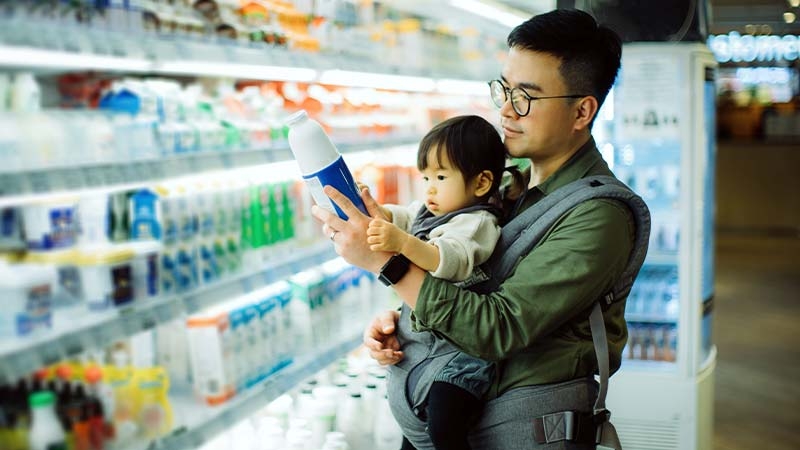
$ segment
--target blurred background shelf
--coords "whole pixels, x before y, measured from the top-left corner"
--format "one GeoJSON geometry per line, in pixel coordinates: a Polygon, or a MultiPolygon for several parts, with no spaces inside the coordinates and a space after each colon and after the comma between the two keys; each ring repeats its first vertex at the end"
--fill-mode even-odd
{"type": "Polygon", "coordinates": [[[277,256],[256,269],[220,280],[183,294],[175,295],[111,310],[105,313],[85,314],[86,305],[78,305],[72,310],[60,310],[55,313],[53,329],[35,338],[29,337],[13,339],[3,339],[0,343],[0,379],[9,382],[28,375],[40,367],[46,366],[120,339],[202,310],[288,277],[303,270],[314,267],[337,256],[329,242],[325,241],[308,247],[296,247],[288,254],[277,256]]]}
{"type": "Polygon", "coordinates": [[[331,345],[317,350],[307,356],[297,359],[259,384],[254,386],[222,405],[216,407],[199,405],[197,399],[188,393],[170,397],[177,423],[176,431],[164,438],[141,445],[131,445],[125,450],[142,450],[156,448],[176,450],[197,448],[218,434],[229,429],[235,424],[251,416],[266,405],[304,380],[326,368],[347,353],[357,348],[361,343],[361,335],[336,339],[331,345]]]}

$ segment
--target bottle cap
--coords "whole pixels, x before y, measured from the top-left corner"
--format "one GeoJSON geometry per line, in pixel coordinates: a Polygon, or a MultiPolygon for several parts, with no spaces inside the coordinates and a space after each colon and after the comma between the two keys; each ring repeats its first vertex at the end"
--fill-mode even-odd
{"type": "Polygon", "coordinates": [[[304,110],[300,110],[287,118],[285,123],[287,126],[291,126],[299,122],[308,118],[308,113],[304,110]]]}
{"type": "Polygon", "coordinates": [[[96,365],[91,365],[86,368],[84,372],[84,376],[87,382],[94,384],[102,380],[103,375],[100,367],[96,365]]]}
{"type": "Polygon", "coordinates": [[[52,391],[40,391],[34,393],[29,396],[29,405],[32,407],[39,407],[52,405],[56,399],[52,391]]]}

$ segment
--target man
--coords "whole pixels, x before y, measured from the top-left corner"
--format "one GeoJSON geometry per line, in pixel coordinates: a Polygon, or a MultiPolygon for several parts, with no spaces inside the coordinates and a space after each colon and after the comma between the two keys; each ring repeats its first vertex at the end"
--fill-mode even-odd
{"type": "MultiPolygon", "coordinates": [[[[592,305],[610,290],[625,268],[634,243],[635,224],[630,210],[617,200],[599,199],[585,201],[560,218],[495,291],[480,294],[433,277],[412,264],[408,267],[391,254],[370,251],[366,241],[366,231],[370,218],[359,213],[345,197],[329,186],[325,191],[351,219],[345,221],[319,207],[312,209],[341,256],[351,263],[384,276],[416,316],[416,329],[436,332],[467,353],[497,363],[497,373],[481,418],[469,436],[472,449],[594,449],[592,439],[567,440],[546,444],[533,442],[533,420],[551,413],[565,411],[590,412],[598,390],[592,375],[598,370],[588,319],[592,305]]],[[[620,66],[621,42],[617,35],[582,11],[557,10],[536,16],[515,28],[508,37],[509,52],[499,80],[490,81],[491,96],[500,111],[505,144],[511,157],[531,160],[529,189],[517,200],[512,218],[558,188],[584,176],[613,175],[599,153],[591,134],[591,126],[612,85],[620,66]]],[[[395,331],[399,313],[386,311],[365,330],[364,342],[377,361],[411,372],[413,367],[402,368],[404,355],[395,331]]],[[[623,317],[625,302],[620,300],[604,312],[612,372],[618,370],[628,331],[623,317]]],[[[403,448],[432,449],[425,440],[424,423],[409,415],[399,417],[412,407],[399,394],[390,400],[407,439],[403,448]]],[[[379,214],[376,203],[365,190],[362,195],[369,212],[379,214]]]]}

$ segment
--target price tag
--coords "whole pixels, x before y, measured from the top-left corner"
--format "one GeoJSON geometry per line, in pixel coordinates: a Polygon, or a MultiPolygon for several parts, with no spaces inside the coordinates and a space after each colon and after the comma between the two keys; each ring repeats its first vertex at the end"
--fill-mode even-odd
{"type": "Polygon", "coordinates": [[[272,153],[273,155],[274,161],[287,161],[293,159],[293,155],[290,149],[285,147],[280,148],[275,148],[272,153]]]}
{"type": "Polygon", "coordinates": [[[41,345],[37,350],[41,357],[42,361],[42,365],[51,365],[56,363],[64,359],[66,355],[63,352],[60,345],[62,343],[58,340],[54,340],[56,341],[51,342],[46,345],[41,345]]]}
{"type": "Polygon", "coordinates": [[[200,310],[201,306],[199,300],[196,296],[192,295],[188,295],[183,298],[183,302],[185,309],[187,313],[192,314],[200,310]]]}
{"type": "Polygon", "coordinates": [[[76,190],[83,187],[84,183],[84,179],[82,171],[80,168],[68,168],[63,170],[62,175],[63,182],[65,189],[70,190],[76,190]]]}
{"type": "Polygon", "coordinates": [[[124,164],[119,167],[119,173],[121,178],[121,182],[125,183],[129,183],[143,181],[142,179],[138,177],[137,169],[139,165],[134,163],[132,164],[124,164]]]}
{"type": "Polygon", "coordinates": [[[244,293],[248,293],[253,291],[253,282],[251,278],[252,277],[246,277],[241,281],[241,285],[244,293]]]}
{"type": "Polygon", "coordinates": [[[156,309],[154,313],[159,323],[164,323],[172,320],[180,316],[183,312],[183,303],[178,301],[170,301],[156,309]]]}
{"type": "Polygon", "coordinates": [[[76,355],[81,353],[85,350],[80,334],[74,333],[76,334],[67,335],[61,338],[60,341],[63,347],[65,355],[68,357],[76,355]]]}
{"type": "Polygon", "coordinates": [[[122,331],[123,335],[131,335],[141,330],[141,324],[140,319],[132,306],[130,306],[120,310],[119,317],[120,326],[116,327],[116,329],[122,331]]]}
{"type": "Polygon", "coordinates": [[[24,183],[22,179],[20,174],[10,174],[4,173],[0,175],[0,196],[18,194],[23,192],[24,188],[24,183]]]}
{"type": "Polygon", "coordinates": [[[202,45],[197,45],[199,52],[203,55],[203,59],[206,60],[225,62],[229,61],[229,53],[225,46],[220,45],[208,44],[200,44],[202,45]]]}
{"type": "Polygon", "coordinates": [[[166,39],[159,39],[154,47],[154,55],[155,59],[162,61],[184,60],[188,56],[180,54],[174,42],[166,39]]]}
{"type": "Polygon", "coordinates": [[[29,350],[25,351],[21,351],[9,358],[5,359],[3,364],[0,367],[5,367],[6,378],[10,377],[15,378],[25,375],[29,372],[37,369],[43,365],[38,354],[34,351],[29,350]]]}
{"type": "Polygon", "coordinates": [[[231,154],[226,152],[219,155],[219,160],[221,164],[221,167],[225,169],[229,169],[234,167],[233,164],[232,156],[231,154]]]}
{"type": "Polygon", "coordinates": [[[164,161],[161,165],[163,172],[163,176],[168,178],[172,178],[177,176],[181,174],[179,171],[180,161],[176,159],[171,159],[164,161]]]}
{"type": "Polygon", "coordinates": [[[196,155],[198,154],[185,158],[183,162],[182,173],[187,174],[202,172],[207,159],[203,157],[205,155],[196,155]]]}
{"type": "Polygon", "coordinates": [[[112,54],[112,49],[109,37],[107,33],[94,33],[91,37],[91,51],[97,54],[104,55],[108,55],[112,54]]]}
{"type": "Polygon", "coordinates": [[[96,166],[91,167],[87,167],[82,170],[85,186],[90,187],[95,187],[102,186],[104,182],[103,174],[101,168],[96,166]]]}
{"type": "Polygon", "coordinates": [[[119,166],[115,165],[103,165],[105,166],[100,166],[101,178],[103,181],[103,185],[109,185],[120,184],[122,177],[120,173],[119,166]]]}
{"type": "Polygon", "coordinates": [[[159,322],[158,318],[152,310],[148,310],[140,312],[140,322],[141,330],[147,330],[155,327],[159,322]]]}
{"type": "Polygon", "coordinates": [[[114,56],[123,58],[128,56],[128,47],[126,43],[126,39],[122,39],[117,33],[109,33],[105,36],[107,36],[108,46],[110,51],[109,53],[114,56]]]}
{"type": "Polygon", "coordinates": [[[32,191],[38,193],[47,192],[51,191],[51,181],[48,172],[31,172],[28,177],[32,191]]]}
{"type": "Polygon", "coordinates": [[[119,332],[115,331],[121,324],[117,321],[113,321],[99,327],[92,331],[91,335],[93,342],[98,343],[110,343],[117,339],[119,335],[119,332]]]}

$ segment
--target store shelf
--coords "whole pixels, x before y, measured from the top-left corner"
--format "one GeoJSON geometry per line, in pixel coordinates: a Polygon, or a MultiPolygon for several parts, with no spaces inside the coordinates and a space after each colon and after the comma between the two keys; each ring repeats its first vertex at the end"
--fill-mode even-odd
{"type": "Polygon", "coordinates": [[[665,324],[677,325],[678,321],[678,317],[672,317],[666,316],[662,314],[636,314],[625,312],[625,320],[629,323],[665,324]]]}
{"type": "Polygon", "coordinates": [[[669,252],[657,251],[652,250],[647,253],[644,265],[678,265],[678,257],[677,253],[673,252],[669,252]]]}
{"type": "Polygon", "coordinates": [[[176,430],[170,435],[157,441],[132,446],[125,450],[142,450],[156,448],[175,450],[197,448],[218,434],[228,429],[240,421],[250,417],[270,402],[286,392],[305,379],[317,373],[360,345],[362,339],[360,334],[336,340],[332,345],[319,349],[311,354],[295,360],[259,384],[237,395],[231,400],[221,405],[214,407],[202,405],[191,394],[171,395],[170,399],[173,410],[173,416],[183,423],[176,423],[176,430]]]}
{"type": "MultiPolygon", "coordinates": [[[[291,160],[293,156],[287,143],[283,143],[266,148],[228,152],[197,152],[145,160],[121,161],[116,163],[88,164],[70,167],[54,167],[41,170],[5,173],[0,176],[0,207],[19,205],[51,196],[63,194],[79,195],[83,192],[99,188],[111,191],[130,190],[155,181],[213,171],[234,169],[291,160]]],[[[342,153],[346,153],[419,143],[420,136],[407,134],[390,134],[380,138],[335,142],[342,153]]]]}
{"type": "Polygon", "coordinates": [[[678,367],[676,362],[648,360],[623,359],[621,369],[625,371],[659,374],[666,373],[675,373],[678,367]]]}
{"type": "MultiPolygon", "coordinates": [[[[483,81],[492,74],[475,73],[475,68],[463,65],[447,64],[457,60],[443,61],[439,68],[436,60],[422,68],[379,59],[382,52],[356,53],[357,49],[347,53],[311,53],[262,44],[243,43],[209,37],[185,37],[139,32],[127,32],[48,22],[35,23],[21,20],[2,23],[7,28],[0,31],[0,67],[46,73],[51,72],[86,70],[109,72],[175,76],[240,78],[257,80],[315,82],[324,72],[334,70],[414,77],[459,79],[483,81]],[[42,33],[40,27],[46,27],[49,31],[42,33]]],[[[415,90],[403,85],[394,85],[394,89],[415,90]]]]}
{"type": "Polygon", "coordinates": [[[336,257],[331,242],[326,241],[307,247],[294,247],[290,252],[275,255],[256,270],[232,276],[201,287],[186,294],[171,296],[102,313],[87,313],[85,305],[78,305],[68,310],[57,310],[53,330],[34,338],[5,339],[0,342],[0,381],[11,382],[38,369],[91,349],[104,346],[116,340],[156,326],[188,314],[192,314],[210,306],[236,297],[282,279],[336,257]]]}

